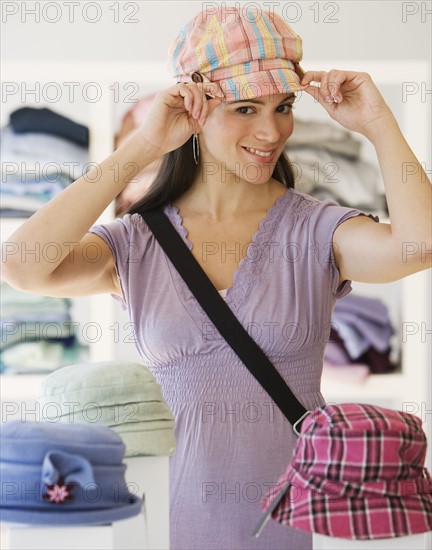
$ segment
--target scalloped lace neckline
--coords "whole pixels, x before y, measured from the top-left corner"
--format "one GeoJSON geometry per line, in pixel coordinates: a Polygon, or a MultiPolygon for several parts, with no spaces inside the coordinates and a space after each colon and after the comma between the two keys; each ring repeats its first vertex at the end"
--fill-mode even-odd
{"type": "MultiPolygon", "coordinates": [[[[259,246],[267,241],[267,237],[272,228],[275,221],[280,217],[279,215],[285,202],[291,194],[291,188],[287,188],[287,190],[275,200],[273,204],[268,208],[267,213],[260,221],[258,229],[253,235],[247,249],[245,257],[241,259],[233,276],[233,284],[226,289],[226,294],[225,298],[228,302],[232,300],[232,304],[235,308],[240,304],[243,292],[261,270],[259,262],[246,261],[251,247],[259,246]]],[[[164,211],[170,218],[189,249],[192,250],[193,245],[188,238],[188,231],[183,224],[183,220],[178,208],[170,202],[164,206],[164,211]]]]}

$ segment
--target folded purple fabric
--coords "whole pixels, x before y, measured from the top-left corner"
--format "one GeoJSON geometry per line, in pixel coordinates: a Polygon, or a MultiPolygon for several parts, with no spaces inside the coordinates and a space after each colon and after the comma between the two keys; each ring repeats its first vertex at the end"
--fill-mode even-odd
{"type": "Polygon", "coordinates": [[[347,352],[352,360],[356,360],[371,347],[380,352],[385,352],[389,349],[390,341],[390,337],[395,333],[389,318],[387,308],[383,302],[377,299],[350,295],[338,301],[334,309],[332,317],[332,325],[344,343],[347,352]]]}

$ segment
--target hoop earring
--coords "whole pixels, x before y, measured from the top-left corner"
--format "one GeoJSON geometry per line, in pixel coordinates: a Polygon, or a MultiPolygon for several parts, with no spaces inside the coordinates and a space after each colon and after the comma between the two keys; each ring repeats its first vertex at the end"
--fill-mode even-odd
{"type": "Polygon", "coordinates": [[[193,136],[193,153],[195,164],[198,165],[199,161],[199,138],[197,133],[194,133],[193,136]]]}

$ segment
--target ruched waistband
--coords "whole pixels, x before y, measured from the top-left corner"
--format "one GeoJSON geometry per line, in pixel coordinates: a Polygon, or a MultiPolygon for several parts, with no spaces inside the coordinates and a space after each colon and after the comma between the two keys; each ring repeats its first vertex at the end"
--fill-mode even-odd
{"type": "MultiPolygon", "coordinates": [[[[151,371],[161,386],[163,394],[169,404],[201,402],[205,399],[237,399],[245,400],[252,399],[269,400],[269,396],[243,363],[232,350],[222,350],[209,354],[184,356],[163,365],[146,365],[151,371]]],[[[322,367],[322,350],[318,347],[314,352],[312,348],[306,358],[304,349],[287,357],[268,357],[296,396],[303,402],[302,396],[307,397],[305,406],[317,406],[324,403],[320,390],[320,382],[322,367]]]]}

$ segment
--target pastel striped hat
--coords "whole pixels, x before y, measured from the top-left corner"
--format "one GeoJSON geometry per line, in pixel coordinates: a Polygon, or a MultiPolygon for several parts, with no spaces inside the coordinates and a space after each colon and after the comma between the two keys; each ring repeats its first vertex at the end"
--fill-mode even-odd
{"type": "Polygon", "coordinates": [[[280,15],[255,7],[209,6],[186,24],[170,47],[168,55],[168,68],[178,82],[204,81],[217,82],[226,100],[250,99],[267,95],[296,92],[300,90],[300,79],[304,74],[299,64],[302,57],[302,40],[283,19],[280,15]]]}

